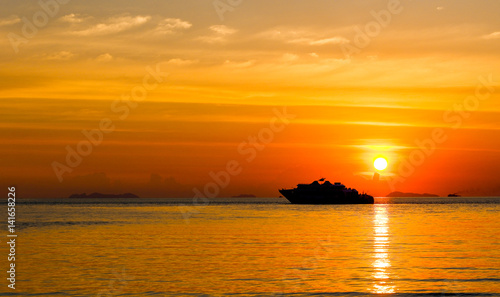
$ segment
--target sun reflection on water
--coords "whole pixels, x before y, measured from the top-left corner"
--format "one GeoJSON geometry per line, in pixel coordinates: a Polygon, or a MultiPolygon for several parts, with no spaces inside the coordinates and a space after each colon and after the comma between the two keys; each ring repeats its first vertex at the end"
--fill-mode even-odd
{"type": "Polygon", "coordinates": [[[374,282],[372,292],[378,294],[388,294],[395,293],[395,286],[393,286],[389,280],[390,278],[390,271],[391,264],[388,252],[389,244],[390,246],[389,228],[388,224],[389,220],[386,205],[375,205],[374,230],[374,249],[373,256],[374,260],[372,264],[374,270],[373,274],[374,282]]]}

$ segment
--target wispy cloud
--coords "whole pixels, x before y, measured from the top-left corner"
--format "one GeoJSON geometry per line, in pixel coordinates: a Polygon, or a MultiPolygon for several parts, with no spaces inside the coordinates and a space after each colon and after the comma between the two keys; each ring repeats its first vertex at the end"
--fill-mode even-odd
{"type": "Polygon", "coordinates": [[[171,34],[176,32],[182,30],[188,29],[192,27],[192,24],[186,21],[176,18],[167,18],[159,22],[159,23],[156,29],[156,32],[160,34],[171,34]]]}
{"type": "Polygon", "coordinates": [[[69,60],[76,56],[75,54],[69,51],[61,51],[59,52],[52,53],[48,54],[45,54],[41,56],[38,57],[40,57],[44,60],[65,61],[69,60]]]}
{"type": "Polygon", "coordinates": [[[290,53],[286,53],[282,56],[282,60],[286,62],[290,62],[295,61],[299,59],[299,56],[295,54],[290,53]]]}
{"type": "Polygon", "coordinates": [[[180,66],[185,66],[194,64],[198,62],[197,60],[188,60],[176,58],[174,59],[170,59],[167,63],[171,65],[180,66]]]}
{"type": "Polygon", "coordinates": [[[88,18],[84,17],[83,17],[79,15],[72,13],[67,15],[66,15],[60,18],[61,21],[69,23],[81,23],[88,18]]]}
{"type": "Polygon", "coordinates": [[[140,26],[148,22],[152,18],[149,16],[123,16],[121,17],[114,17],[110,18],[107,22],[100,23],[89,28],[84,30],[73,32],[77,35],[87,36],[96,35],[103,35],[112,34],[124,31],[135,27],[140,26]]]}
{"type": "Polygon", "coordinates": [[[209,28],[212,32],[212,34],[206,36],[202,36],[198,38],[200,40],[204,42],[211,43],[223,42],[226,41],[226,37],[233,34],[237,32],[237,30],[233,28],[228,27],[224,25],[214,25],[209,27],[209,28]]]}
{"type": "Polygon", "coordinates": [[[108,62],[113,60],[113,56],[111,54],[107,53],[103,54],[102,54],[97,57],[96,57],[95,61],[100,62],[108,62]]]}
{"type": "Polygon", "coordinates": [[[493,32],[493,33],[482,36],[485,39],[496,39],[500,38],[500,31],[496,31],[498,32],[493,32]]]}
{"type": "Polygon", "coordinates": [[[255,60],[251,60],[243,62],[236,62],[228,60],[227,59],[224,63],[224,66],[234,68],[245,68],[253,66],[255,64],[255,60]]]}
{"type": "Polygon", "coordinates": [[[0,27],[2,26],[6,26],[16,24],[20,22],[22,20],[16,15],[12,15],[10,16],[5,18],[1,18],[0,21],[0,27]]]}
{"type": "Polygon", "coordinates": [[[307,43],[310,45],[317,45],[336,44],[341,44],[348,43],[349,41],[349,40],[343,37],[338,36],[336,37],[327,38],[315,40],[309,40],[307,43]]]}
{"type": "Polygon", "coordinates": [[[210,31],[211,30],[219,35],[229,35],[233,34],[238,31],[237,30],[226,26],[224,25],[214,25],[210,27],[210,31]]]}
{"type": "Polygon", "coordinates": [[[319,36],[317,33],[306,30],[300,29],[295,29],[281,28],[267,31],[260,34],[261,37],[268,39],[280,41],[287,43],[299,44],[303,45],[318,46],[330,44],[342,44],[347,43],[350,41],[344,37],[340,36],[327,37],[323,36],[319,36]]]}

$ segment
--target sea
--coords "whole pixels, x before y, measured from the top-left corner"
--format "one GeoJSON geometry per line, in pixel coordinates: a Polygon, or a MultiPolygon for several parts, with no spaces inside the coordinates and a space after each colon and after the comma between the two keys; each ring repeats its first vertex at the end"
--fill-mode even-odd
{"type": "MultiPolygon", "coordinates": [[[[8,273],[4,273],[0,296],[380,296],[500,296],[500,198],[455,197],[451,198],[376,198],[375,205],[291,205],[283,198],[219,198],[201,201],[189,199],[20,199],[16,200],[15,289],[9,288],[8,273]]],[[[2,270],[8,270],[9,239],[5,237],[0,249],[2,270]]]]}

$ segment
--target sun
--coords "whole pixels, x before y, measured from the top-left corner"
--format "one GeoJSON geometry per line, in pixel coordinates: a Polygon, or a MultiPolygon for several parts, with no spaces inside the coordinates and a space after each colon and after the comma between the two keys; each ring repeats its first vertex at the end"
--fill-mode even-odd
{"type": "Polygon", "coordinates": [[[381,157],[379,158],[377,158],[374,162],[374,167],[378,170],[382,170],[386,169],[386,168],[388,164],[386,159],[381,157]]]}

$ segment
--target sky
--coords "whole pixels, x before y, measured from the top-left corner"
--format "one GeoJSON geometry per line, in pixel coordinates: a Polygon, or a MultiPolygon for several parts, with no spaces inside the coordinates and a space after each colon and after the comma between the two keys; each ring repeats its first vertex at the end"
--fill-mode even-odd
{"type": "Polygon", "coordinates": [[[500,164],[500,25],[498,1],[377,1],[268,1],[254,0],[111,1],[44,0],[39,1],[3,1],[0,16],[0,140],[1,186],[15,185],[19,196],[27,198],[56,198],[84,192],[122,193],[131,192],[143,197],[228,197],[244,193],[263,197],[279,197],[278,190],[324,178],[381,197],[393,191],[480,196],[500,195],[498,168],[500,164]],[[373,160],[384,157],[388,163],[386,170],[375,170],[373,160]]]}

